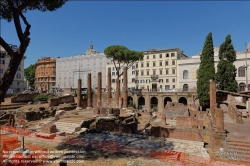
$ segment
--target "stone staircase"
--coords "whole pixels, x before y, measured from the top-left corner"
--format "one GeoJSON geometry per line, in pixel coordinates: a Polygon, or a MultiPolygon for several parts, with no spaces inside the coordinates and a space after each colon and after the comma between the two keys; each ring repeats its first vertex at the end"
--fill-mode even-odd
{"type": "Polygon", "coordinates": [[[237,161],[250,163],[250,142],[238,141],[240,140],[225,139],[227,140],[223,143],[223,147],[224,153],[220,153],[223,154],[224,154],[224,156],[222,155],[224,158],[231,160],[229,161],[237,161]]]}

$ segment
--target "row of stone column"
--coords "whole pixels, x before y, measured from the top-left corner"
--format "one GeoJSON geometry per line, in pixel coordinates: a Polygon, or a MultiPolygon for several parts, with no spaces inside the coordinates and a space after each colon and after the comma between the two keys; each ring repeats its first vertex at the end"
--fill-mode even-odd
{"type": "MultiPolygon", "coordinates": [[[[127,100],[128,96],[127,85],[127,67],[124,67],[123,70],[123,94],[121,103],[122,103],[121,107],[123,108],[127,108],[127,100]]],[[[97,107],[101,107],[102,105],[101,101],[102,97],[101,95],[102,93],[102,73],[100,72],[98,72],[97,95],[97,107]]],[[[87,93],[87,106],[88,108],[92,107],[92,96],[91,81],[91,73],[88,73],[87,93]]],[[[110,107],[111,107],[111,69],[108,70],[107,81],[107,106],[110,107]]],[[[82,80],[80,79],[78,79],[77,103],[77,107],[81,107],[82,99],[81,88],[82,84],[82,80]]],[[[116,108],[119,108],[120,94],[120,81],[121,80],[117,79],[116,84],[116,108]]]]}

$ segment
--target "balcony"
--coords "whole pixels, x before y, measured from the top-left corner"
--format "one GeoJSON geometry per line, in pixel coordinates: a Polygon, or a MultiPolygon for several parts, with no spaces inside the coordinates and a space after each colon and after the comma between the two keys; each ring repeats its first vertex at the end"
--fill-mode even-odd
{"type": "Polygon", "coordinates": [[[153,74],[152,76],[151,74],[151,82],[158,82],[158,75],[153,74]]]}

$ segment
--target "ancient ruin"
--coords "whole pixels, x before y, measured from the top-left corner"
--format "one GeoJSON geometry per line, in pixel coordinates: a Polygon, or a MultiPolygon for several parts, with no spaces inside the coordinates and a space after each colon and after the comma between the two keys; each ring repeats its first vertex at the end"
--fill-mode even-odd
{"type": "MultiPolygon", "coordinates": [[[[194,92],[190,93],[178,92],[173,93],[169,92],[152,92],[135,90],[133,91],[128,91],[127,86],[127,70],[124,68],[123,86],[121,95],[111,93],[111,71],[108,72],[108,83],[106,91],[101,87],[101,72],[98,73],[97,91],[93,92],[91,84],[91,73],[88,74],[88,83],[87,96],[81,95],[81,79],[78,80],[78,89],[76,99],[73,95],[59,96],[49,99],[47,103],[36,104],[12,103],[12,105],[2,105],[1,110],[0,119],[2,135],[7,134],[17,134],[28,139],[30,138],[56,142],[60,144],[71,145],[88,149],[90,145],[92,149],[103,149],[104,146],[103,139],[108,139],[114,142],[109,148],[121,152],[126,143],[130,149],[125,152],[135,155],[134,151],[143,151],[140,155],[146,154],[156,158],[164,154],[165,157],[170,154],[174,154],[174,162],[189,163],[191,159],[184,159],[186,155],[194,157],[197,164],[210,164],[215,160],[220,160],[230,162],[231,158],[225,155],[227,150],[233,153],[233,149],[228,144],[232,145],[242,150],[243,147],[249,145],[247,135],[248,129],[240,126],[249,125],[249,112],[250,95],[216,90],[215,82],[210,81],[210,107],[204,111],[197,103],[197,94],[194,92]],[[145,151],[150,149],[150,155],[145,151]],[[164,153],[159,151],[164,149],[164,153]]],[[[239,160],[243,163],[250,161],[249,153],[247,152],[246,157],[239,160]]],[[[23,101],[27,103],[28,94],[23,101]]],[[[11,99],[5,101],[16,101],[11,99]]],[[[19,97],[18,102],[22,101],[19,97]]]]}

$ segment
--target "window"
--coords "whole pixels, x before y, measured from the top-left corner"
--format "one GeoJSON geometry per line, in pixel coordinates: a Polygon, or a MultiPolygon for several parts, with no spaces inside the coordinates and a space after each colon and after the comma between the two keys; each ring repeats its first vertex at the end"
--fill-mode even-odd
{"type": "Polygon", "coordinates": [[[160,70],[160,75],[162,75],[162,70],[160,70]]]}
{"type": "Polygon", "coordinates": [[[171,53],[171,57],[175,57],[175,53],[171,53]]]}
{"type": "Polygon", "coordinates": [[[167,68],[166,70],[166,74],[169,74],[169,70],[167,68]]]}
{"type": "Polygon", "coordinates": [[[115,72],[112,72],[112,76],[116,75],[115,74],[115,72]]]}
{"type": "Polygon", "coordinates": [[[173,77],[172,82],[175,82],[175,78],[174,79],[173,77]]]}
{"type": "Polygon", "coordinates": [[[147,67],[149,67],[149,63],[147,63],[147,67]]]}
{"type": "Polygon", "coordinates": [[[153,67],[155,67],[155,62],[153,62],[153,67]]]}
{"type": "Polygon", "coordinates": [[[17,85],[21,84],[19,83],[21,82],[17,82],[17,85]]]}
{"type": "Polygon", "coordinates": [[[168,61],[165,61],[165,66],[168,66],[168,61]]]}
{"type": "Polygon", "coordinates": [[[172,74],[175,74],[175,69],[172,69],[172,74]]]}
{"type": "Polygon", "coordinates": [[[145,72],[141,71],[141,75],[144,75],[144,73],[145,72]]]}
{"type": "Polygon", "coordinates": [[[109,70],[111,70],[110,66],[108,69],[109,70]]]}
{"type": "Polygon", "coordinates": [[[169,57],[169,54],[167,52],[166,57],[169,57]]]}
{"type": "Polygon", "coordinates": [[[132,78],[132,83],[136,82],[135,81],[135,78],[132,78]]]}
{"type": "Polygon", "coordinates": [[[3,69],[0,69],[0,73],[3,73],[3,69]]]}
{"type": "Polygon", "coordinates": [[[159,66],[162,66],[162,62],[159,62],[159,66]]]}
{"type": "Polygon", "coordinates": [[[16,78],[21,78],[21,74],[19,73],[17,73],[16,78]]]}
{"type": "Polygon", "coordinates": [[[136,69],[135,68],[134,64],[132,67],[132,70],[136,69]]]}
{"type": "Polygon", "coordinates": [[[4,60],[0,60],[0,64],[5,64],[5,61],[4,60]]]}
{"type": "Polygon", "coordinates": [[[132,75],[135,75],[135,71],[132,71],[132,75]]]}
{"type": "Polygon", "coordinates": [[[147,78],[146,83],[150,83],[150,80],[148,79],[147,78]]]}
{"type": "Polygon", "coordinates": [[[138,62],[136,65],[136,68],[138,68],[138,62]]]}
{"type": "Polygon", "coordinates": [[[154,60],[155,59],[155,55],[153,55],[154,60]]]}
{"type": "Polygon", "coordinates": [[[143,63],[141,63],[141,67],[143,67],[143,63]]]}
{"type": "Polygon", "coordinates": [[[245,67],[242,66],[238,68],[238,77],[245,77],[245,67]]]}
{"type": "Polygon", "coordinates": [[[149,59],[149,56],[147,56],[147,59],[149,59]]]}
{"type": "Polygon", "coordinates": [[[162,54],[161,55],[160,53],[159,58],[162,58],[162,54]]]}
{"type": "Polygon", "coordinates": [[[115,79],[112,79],[112,83],[115,83],[115,79]]]}
{"type": "Polygon", "coordinates": [[[149,70],[147,70],[147,75],[149,75],[149,70]]]}
{"type": "Polygon", "coordinates": [[[112,70],[115,71],[115,67],[113,67],[112,70]]]}
{"type": "Polygon", "coordinates": [[[175,65],[175,60],[172,60],[172,65],[175,65]]]}
{"type": "Polygon", "coordinates": [[[166,83],[170,82],[169,81],[169,79],[166,79],[166,83]]]}
{"type": "Polygon", "coordinates": [[[188,79],[188,72],[189,71],[185,70],[183,72],[183,79],[188,79]]]}
{"type": "Polygon", "coordinates": [[[175,87],[175,85],[173,85],[173,90],[175,87]]]}
{"type": "Polygon", "coordinates": [[[156,70],[153,70],[153,75],[156,75],[156,70]]]}
{"type": "Polygon", "coordinates": [[[163,79],[159,79],[159,83],[163,83],[163,79]]]}

